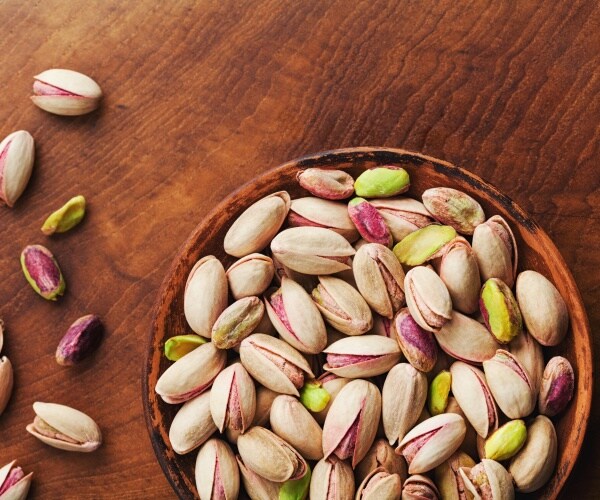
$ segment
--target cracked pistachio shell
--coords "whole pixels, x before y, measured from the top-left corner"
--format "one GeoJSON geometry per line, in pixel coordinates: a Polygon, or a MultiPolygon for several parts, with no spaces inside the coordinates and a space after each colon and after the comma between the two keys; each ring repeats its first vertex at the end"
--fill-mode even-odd
{"type": "Polygon", "coordinates": [[[396,198],[394,199],[378,199],[370,200],[370,202],[379,212],[391,233],[395,242],[399,242],[411,233],[435,222],[433,218],[422,203],[411,198],[396,198]]]}
{"type": "Polygon", "coordinates": [[[409,474],[419,474],[433,469],[449,458],[460,446],[464,439],[466,431],[466,425],[464,420],[459,414],[444,413],[430,418],[420,423],[404,436],[395,453],[401,453],[407,461],[409,474]]]}
{"type": "Polygon", "coordinates": [[[439,256],[439,251],[448,243],[456,237],[456,231],[451,226],[434,225],[426,226],[411,233],[394,246],[393,251],[395,255],[402,264],[410,266],[417,266],[423,264],[429,260],[439,256]]]}
{"type": "Polygon", "coordinates": [[[245,465],[238,454],[236,458],[244,488],[251,500],[269,500],[279,498],[279,491],[282,483],[277,483],[266,479],[256,473],[245,465]]]}
{"type": "Polygon", "coordinates": [[[213,255],[204,257],[197,262],[191,270],[186,283],[184,294],[184,314],[189,325],[194,332],[206,338],[210,338],[213,325],[219,316],[227,306],[228,300],[228,291],[227,280],[223,266],[213,255]]]}
{"type": "Polygon", "coordinates": [[[360,336],[347,337],[333,343],[324,350],[327,355],[327,362],[323,368],[339,376],[350,378],[365,378],[383,374],[390,370],[400,359],[401,353],[396,341],[379,335],[364,335],[360,336]]]}
{"type": "Polygon", "coordinates": [[[212,500],[217,498],[225,500],[233,500],[238,497],[240,484],[239,471],[235,457],[229,445],[220,439],[212,438],[202,446],[196,458],[195,471],[195,480],[200,500],[212,500]]]}
{"type": "Polygon", "coordinates": [[[545,416],[539,414],[527,428],[527,439],[524,446],[510,462],[509,471],[513,478],[517,491],[524,493],[530,493],[540,488],[549,480],[556,465],[557,455],[557,435],[552,421],[545,416]]]}
{"type": "Polygon", "coordinates": [[[0,359],[0,416],[3,413],[11,397],[13,387],[14,377],[12,364],[6,356],[2,356],[0,359]]]}
{"type": "Polygon", "coordinates": [[[289,194],[285,191],[279,191],[263,198],[251,205],[233,222],[225,236],[223,244],[225,252],[236,257],[242,257],[259,251],[265,248],[277,233],[281,227],[288,213],[291,202],[289,194]]]}
{"type": "Polygon", "coordinates": [[[457,451],[447,460],[435,468],[435,482],[439,489],[439,493],[442,498],[446,500],[466,500],[470,498],[465,491],[464,482],[459,472],[460,467],[470,468],[476,465],[474,460],[467,454],[461,451],[457,451]]]}
{"type": "Polygon", "coordinates": [[[353,468],[364,458],[373,443],[381,413],[381,396],[378,388],[373,383],[361,379],[352,381],[343,387],[333,402],[325,420],[323,428],[323,452],[325,458],[335,455],[342,460],[351,459],[351,464],[353,468]]]}
{"type": "Polygon", "coordinates": [[[297,179],[301,187],[305,189],[315,196],[325,199],[332,200],[341,200],[350,197],[354,191],[354,179],[347,173],[341,170],[336,170],[317,168],[309,168],[302,171],[297,174],[297,179]]]}
{"type": "Polygon", "coordinates": [[[41,230],[44,234],[49,235],[56,233],[63,233],[68,231],[80,223],[83,219],[85,215],[86,201],[84,196],[79,195],[72,198],[68,201],[60,208],[52,213],[44,222],[41,230]]]}
{"type": "Polygon", "coordinates": [[[366,301],[374,311],[387,318],[391,319],[396,311],[402,307],[405,298],[404,291],[405,275],[401,265],[395,257],[391,250],[382,245],[370,243],[360,247],[353,260],[353,271],[356,283],[359,291],[366,301]]]}
{"type": "Polygon", "coordinates": [[[516,285],[516,297],[526,327],[530,334],[541,344],[545,346],[556,346],[563,340],[567,333],[569,320],[568,311],[564,300],[552,282],[538,272],[528,270],[518,274],[516,285]]]}
{"type": "Polygon", "coordinates": [[[339,234],[345,238],[350,242],[354,242],[359,238],[359,234],[352,220],[348,213],[347,206],[343,203],[336,202],[313,197],[305,197],[292,200],[289,214],[287,219],[289,227],[296,227],[307,226],[327,228],[339,234]]]}
{"type": "Polygon", "coordinates": [[[354,255],[355,251],[347,240],[339,234],[329,229],[318,227],[295,227],[283,230],[271,241],[271,251],[273,255],[280,263],[294,271],[310,275],[319,275],[332,274],[349,269],[349,258],[354,255]]]}
{"type": "Polygon", "coordinates": [[[221,313],[213,325],[211,335],[212,341],[217,348],[222,349],[229,349],[239,345],[243,339],[253,332],[259,324],[264,314],[264,305],[261,299],[255,296],[241,298],[229,306],[221,313]]]}
{"type": "Polygon", "coordinates": [[[509,350],[520,362],[527,371],[529,375],[536,394],[538,394],[543,374],[545,364],[541,345],[525,330],[509,343],[509,350]]]}
{"type": "Polygon", "coordinates": [[[450,372],[446,370],[441,370],[434,378],[431,382],[428,392],[427,405],[429,412],[432,416],[438,415],[445,412],[448,404],[449,393],[450,393],[452,377],[450,372]]]}
{"type": "Polygon", "coordinates": [[[250,427],[254,418],[256,409],[256,390],[252,379],[242,364],[238,362],[229,366],[219,373],[213,383],[210,393],[210,411],[217,427],[222,434],[225,428],[243,433],[250,427]]]}
{"type": "Polygon", "coordinates": [[[280,395],[273,401],[270,413],[270,422],[272,431],[292,446],[307,460],[318,460],[323,457],[323,453],[321,444],[322,440],[322,429],[310,413],[296,398],[286,395],[280,395]]]}
{"type": "Polygon", "coordinates": [[[372,329],[373,321],[371,310],[362,295],[352,286],[339,278],[328,276],[320,276],[318,285],[312,292],[312,298],[320,312],[328,323],[337,330],[348,335],[361,335],[372,329]]]}
{"type": "Polygon", "coordinates": [[[348,205],[347,211],[350,218],[356,227],[361,237],[368,242],[381,244],[390,248],[393,242],[392,236],[383,218],[374,206],[370,204],[367,200],[358,197],[352,199],[348,205]]]}
{"type": "Polygon", "coordinates": [[[461,408],[455,398],[452,396],[448,398],[448,402],[446,410],[446,413],[454,413],[463,417],[467,425],[467,431],[463,442],[460,448],[460,450],[470,455],[477,456],[477,448],[478,440],[482,439],[478,435],[461,408]]]}
{"type": "Polygon", "coordinates": [[[299,479],[307,473],[308,465],[302,456],[288,443],[269,430],[262,427],[255,426],[238,438],[238,451],[245,465],[259,475],[271,481],[280,482],[299,479]]]}
{"type": "Polygon", "coordinates": [[[20,259],[21,265],[25,278],[34,290],[38,294],[45,299],[55,301],[65,293],[66,284],[58,263],[50,251],[42,245],[28,245],[23,249],[20,259]]]}
{"type": "Polygon", "coordinates": [[[406,295],[406,300],[410,313],[418,325],[427,330],[436,333],[452,318],[452,302],[448,290],[443,282],[437,274],[431,268],[420,266],[412,269],[407,273],[404,282],[404,288],[406,295]]]}
{"type": "Polygon", "coordinates": [[[260,296],[269,286],[275,274],[275,269],[272,258],[258,253],[252,253],[234,262],[226,271],[226,275],[231,293],[234,299],[238,300],[245,297],[254,296],[260,296]]]}
{"type": "Polygon", "coordinates": [[[402,490],[402,500],[438,500],[440,497],[439,492],[435,484],[427,476],[419,475],[412,475],[404,482],[402,490]]]}
{"type": "Polygon", "coordinates": [[[13,461],[0,468],[0,500],[26,500],[32,479],[33,473],[25,474],[21,467],[16,465],[16,460],[13,461]]]}
{"type": "Polygon", "coordinates": [[[522,320],[519,307],[509,287],[503,282],[496,278],[491,278],[485,282],[481,290],[480,301],[480,310],[487,328],[500,343],[507,344],[522,332],[522,320]]]}
{"type": "Polygon", "coordinates": [[[303,386],[306,373],[312,379],[314,376],[306,359],[295,349],[284,341],[264,334],[257,333],[251,335],[242,341],[240,348],[240,356],[242,364],[254,379],[264,386],[278,393],[299,396],[298,390],[303,386]]]}
{"type": "Polygon", "coordinates": [[[303,287],[289,278],[282,277],[280,289],[272,293],[268,291],[265,297],[265,301],[267,313],[272,323],[279,334],[288,344],[302,352],[314,354],[321,352],[327,343],[327,334],[324,321],[317,307],[310,296],[303,287]]]}
{"type": "Polygon", "coordinates": [[[329,410],[333,402],[343,387],[351,381],[352,379],[341,377],[329,372],[326,372],[318,378],[318,382],[322,384],[322,388],[328,392],[330,396],[330,398],[324,409],[314,414],[315,419],[321,426],[323,425],[329,410]]]}
{"type": "Polygon", "coordinates": [[[512,482],[511,476],[501,464],[493,460],[483,459],[480,463],[471,468],[467,467],[463,467],[458,470],[462,478],[467,491],[476,499],[487,500],[514,500],[514,488],[512,482]]]}
{"type": "Polygon", "coordinates": [[[353,500],[355,491],[355,484],[353,472],[351,466],[334,455],[321,460],[315,466],[312,475],[310,487],[310,493],[309,498],[312,500],[353,500]]]}
{"type": "Polygon", "coordinates": [[[392,499],[399,498],[402,491],[402,482],[400,476],[394,473],[390,473],[382,467],[374,470],[368,474],[360,485],[355,498],[367,500],[392,499]]]}
{"type": "Polygon", "coordinates": [[[476,256],[481,277],[483,281],[493,278],[499,278],[511,288],[514,283],[518,258],[516,241],[508,223],[500,215],[495,215],[476,227],[472,239],[472,247],[476,256]]]}
{"type": "Polygon", "coordinates": [[[452,378],[451,386],[453,395],[468,420],[475,430],[481,437],[485,438],[498,427],[498,416],[496,406],[485,375],[481,370],[461,361],[457,361],[451,365],[450,371],[452,378]]]}
{"type": "Polygon", "coordinates": [[[427,396],[427,380],[425,375],[407,363],[400,363],[393,367],[386,376],[382,391],[382,417],[384,432],[390,445],[394,445],[397,441],[401,441],[409,430],[415,425],[424,406],[427,396]]]}
{"type": "Polygon", "coordinates": [[[393,336],[397,341],[404,355],[411,365],[423,372],[428,372],[432,370],[436,363],[437,359],[437,345],[433,335],[431,332],[420,327],[410,314],[408,308],[403,308],[395,316],[392,323],[392,328],[393,336]]]}
{"type": "Polygon", "coordinates": [[[506,416],[512,419],[516,419],[527,416],[534,410],[536,403],[536,396],[529,375],[515,356],[504,350],[498,349],[494,357],[483,362],[483,367],[490,390],[498,406],[506,416]]]}
{"type": "Polygon", "coordinates": [[[565,357],[557,356],[550,359],[544,370],[539,397],[539,410],[541,414],[552,417],[564,410],[573,396],[575,382],[573,369],[569,361],[565,357]]]}
{"type": "Polygon", "coordinates": [[[451,320],[444,324],[436,336],[439,346],[449,355],[457,359],[471,363],[480,364],[484,361],[492,357],[500,346],[489,332],[484,325],[473,319],[456,311],[453,311],[451,320]]]}
{"type": "Polygon", "coordinates": [[[186,454],[197,448],[201,445],[213,434],[218,430],[213,420],[210,410],[211,391],[208,391],[188,401],[179,409],[172,422],[169,431],[169,440],[173,449],[176,453],[181,455],[186,454]]]}
{"type": "Polygon", "coordinates": [[[166,358],[171,361],[177,361],[185,355],[202,345],[208,342],[209,340],[196,334],[187,334],[171,337],[165,342],[164,351],[166,358]]]}
{"type": "Polygon", "coordinates": [[[102,443],[102,436],[98,425],[87,415],[75,409],[60,404],[35,402],[33,408],[36,415],[33,423],[27,425],[26,430],[35,437],[47,445],[63,450],[78,452],[91,452],[97,449],[102,443]]]}
{"type": "Polygon", "coordinates": [[[503,461],[508,459],[515,455],[523,446],[527,436],[527,432],[525,423],[522,419],[517,419],[508,422],[500,427],[487,438],[484,444],[484,454],[486,458],[498,461],[503,461]]]}
{"type": "Polygon", "coordinates": [[[8,207],[12,207],[24,191],[30,179],[34,163],[35,149],[33,137],[27,131],[21,130],[12,133],[5,138],[0,143],[0,200],[4,202],[8,207]]]}
{"type": "Polygon", "coordinates": [[[197,348],[184,356],[174,363],[161,375],[156,384],[155,390],[167,404],[178,404],[187,401],[198,395],[210,387],[216,377],[225,365],[227,356],[226,351],[218,349],[210,342],[197,348]]]}
{"type": "Polygon", "coordinates": [[[368,169],[360,174],[354,183],[354,188],[357,196],[369,198],[384,198],[394,196],[406,192],[410,186],[410,180],[408,172],[401,167],[391,166],[384,166],[368,169]]]}
{"type": "Polygon", "coordinates": [[[393,447],[389,445],[384,438],[376,439],[363,460],[356,466],[355,471],[357,482],[361,483],[370,472],[380,467],[392,474],[398,474],[403,484],[407,477],[407,468],[404,459],[400,456],[395,454],[393,447]]]}
{"type": "Polygon", "coordinates": [[[453,303],[453,308],[467,314],[471,314],[477,311],[479,307],[479,295],[481,287],[481,283],[477,261],[474,253],[468,242],[463,237],[457,237],[443,248],[440,260],[437,266],[437,269],[440,277],[448,289],[453,303]]]}
{"type": "Polygon", "coordinates": [[[65,116],[76,116],[86,114],[96,109],[99,105],[102,95],[102,91],[98,84],[91,78],[81,73],[66,69],[50,69],[38,74],[34,78],[32,101],[38,107],[50,113],[65,116]]]}
{"type": "Polygon", "coordinates": [[[472,235],[476,226],[485,222],[485,214],[480,204],[470,196],[463,192],[458,190],[446,187],[430,188],[424,192],[422,196],[423,202],[428,211],[441,223],[452,227],[461,234],[472,235]]]}

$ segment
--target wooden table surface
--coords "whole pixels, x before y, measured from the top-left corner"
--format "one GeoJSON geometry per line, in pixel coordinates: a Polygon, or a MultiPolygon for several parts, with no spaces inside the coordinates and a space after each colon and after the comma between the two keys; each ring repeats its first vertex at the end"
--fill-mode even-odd
{"type": "MultiPolygon", "coordinates": [[[[574,274],[588,310],[592,330],[599,331],[600,225],[600,9],[595,2],[338,0],[184,1],[50,0],[31,2],[8,0],[1,2],[0,136],[24,128],[36,138],[37,158],[31,183],[13,210],[0,206],[0,315],[6,322],[5,353],[15,365],[16,388],[6,413],[0,417],[0,465],[14,458],[36,475],[30,498],[103,498],[142,499],[175,497],[153,455],[142,412],[140,379],[153,305],[162,280],[180,245],[213,205],[248,180],[282,162],[309,152],[358,145],[382,145],[419,151],[462,165],[500,188],[534,216],[554,240],[574,274]],[[102,448],[91,455],[68,454],[46,447],[25,432],[35,400],[65,403],[91,414],[101,426],[106,440],[102,448]],[[33,75],[52,67],[76,69],[98,80],[106,96],[100,110],[83,118],[62,118],[42,112],[28,101],[33,75]],[[106,339],[92,362],[71,370],[59,367],[53,358],[56,345],[71,321],[90,311],[101,315],[107,327],[106,339]],[[22,247],[32,243],[45,243],[56,255],[67,279],[68,293],[57,303],[46,302],[35,294],[23,278],[18,259],[22,247]],[[87,196],[89,215],[79,228],[60,237],[45,238],[39,229],[46,215],[76,193],[87,196]]],[[[589,436],[564,498],[591,498],[600,491],[599,432],[589,436]]],[[[599,424],[600,399],[596,398],[591,423],[599,424]]]]}

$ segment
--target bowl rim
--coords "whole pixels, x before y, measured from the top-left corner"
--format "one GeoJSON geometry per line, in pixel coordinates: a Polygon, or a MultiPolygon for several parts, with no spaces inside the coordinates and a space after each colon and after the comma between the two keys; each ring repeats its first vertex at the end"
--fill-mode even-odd
{"type": "Polygon", "coordinates": [[[371,146],[362,146],[328,150],[309,154],[287,161],[252,178],[227,195],[220,203],[207,213],[195,227],[177,251],[159,288],[156,300],[153,305],[150,332],[143,360],[142,379],[142,399],[145,422],[155,456],[175,493],[182,499],[182,485],[177,483],[175,477],[181,475],[180,470],[174,466],[173,461],[166,458],[164,452],[168,447],[162,438],[158,435],[152,420],[149,381],[154,339],[158,329],[159,314],[168,294],[170,283],[182,260],[193,248],[199,236],[204,230],[204,225],[225,207],[229,200],[263,177],[274,175],[278,172],[293,168],[300,170],[317,167],[326,168],[344,168],[358,162],[372,162],[378,165],[410,163],[418,167],[426,163],[431,164],[435,170],[445,175],[464,181],[474,188],[485,192],[499,203],[530,232],[545,240],[544,243],[556,249],[556,256],[562,267],[563,273],[569,281],[575,294],[573,301],[583,313],[579,319],[589,347],[585,354],[585,361],[590,368],[590,373],[584,390],[590,396],[583,398],[584,426],[575,436],[575,449],[577,453],[575,460],[569,461],[566,468],[553,473],[558,476],[557,490],[559,494],[564,488],[579,457],[588,428],[593,391],[593,339],[586,310],[577,284],[561,253],[548,235],[531,216],[509,197],[500,191],[494,186],[468,170],[444,160],[420,153],[398,148],[371,146]]]}

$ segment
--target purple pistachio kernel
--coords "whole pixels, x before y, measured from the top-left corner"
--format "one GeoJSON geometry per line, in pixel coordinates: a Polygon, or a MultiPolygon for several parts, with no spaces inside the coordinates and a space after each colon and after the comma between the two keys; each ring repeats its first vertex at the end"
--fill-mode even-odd
{"type": "Polygon", "coordinates": [[[355,225],[362,238],[371,243],[378,243],[388,247],[392,246],[392,236],[382,216],[374,206],[362,198],[354,198],[349,202],[348,209],[348,213],[352,221],[355,225]]]}
{"type": "Polygon", "coordinates": [[[539,405],[540,413],[551,417],[556,415],[564,409],[572,398],[574,391],[574,374],[573,369],[569,361],[562,357],[556,356],[551,359],[546,366],[543,375],[539,399],[539,405]]]}
{"type": "Polygon", "coordinates": [[[407,310],[403,309],[397,315],[395,319],[395,324],[396,338],[404,354],[409,362],[416,368],[421,371],[427,372],[434,368],[437,358],[437,347],[433,333],[425,330],[418,325],[407,310]]]}
{"type": "Polygon", "coordinates": [[[71,366],[77,364],[90,355],[97,349],[101,341],[103,333],[103,326],[99,317],[91,314],[80,318],[71,325],[57,347],[56,354],[56,359],[57,363],[63,366],[71,366]]]}

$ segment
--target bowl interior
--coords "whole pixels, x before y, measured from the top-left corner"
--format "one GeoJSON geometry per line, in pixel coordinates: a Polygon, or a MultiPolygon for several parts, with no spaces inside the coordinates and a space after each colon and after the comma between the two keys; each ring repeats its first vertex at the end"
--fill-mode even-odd
{"type": "Polygon", "coordinates": [[[145,414],[154,450],[163,470],[181,499],[197,498],[194,477],[195,452],[182,456],[175,454],[168,443],[169,426],[179,406],[166,404],[153,391],[160,374],[171,364],[162,355],[164,342],[172,336],[191,332],[186,323],[183,312],[183,293],[188,273],[200,257],[212,254],[221,260],[226,268],[237,259],[224,254],[222,244],[226,231],[238,215],[255,201],[275,191],[287,190],[293,198],[309,195],[297,184],[296,175],[300,168],[317,167],[344,169],[355,176],[365,169],[378,165],[388,164],[401,166],[409,172],[411,180],[410,196],[419,198],[423,191],[431,187],[446,186],[464,191],[480,201],[488,217],[498,213],[508,221],[515,235],[519,250],[518,270],[533,269],[548,277],[557,287],[567,304],[570,315],[570,327],[566,340],[556,347],[544,350],[546,359],[555,355],[565,356],[574,366],[576,382],[576,393],[566,411],[553,420],[556,426],[559,445],[557,467],[551,479],[544,488],[528,496],[538,498],[553,498],[558,495],[574,465],[583,440],[590,412],[592,388],[592,362],[590,329],[582,302],[574,280],[560,254],[546,233],[521,209],[512,200],[469,172],[443,161],[398,149],[376,148],[352,148],[321,153],[289,162],[268,172],[239,189],[221,203],[193,232],[174,261],[160,291],[152,324],[150,340],[144,367],[143,393],[145,414]]]}

